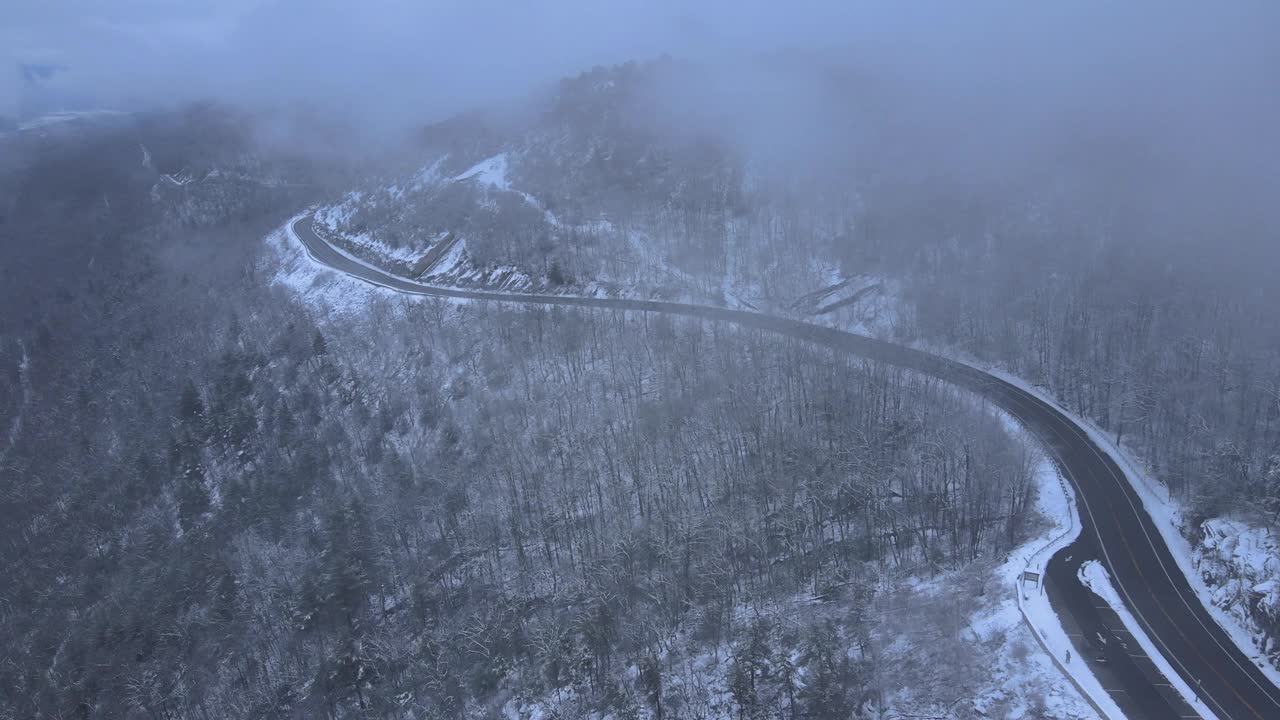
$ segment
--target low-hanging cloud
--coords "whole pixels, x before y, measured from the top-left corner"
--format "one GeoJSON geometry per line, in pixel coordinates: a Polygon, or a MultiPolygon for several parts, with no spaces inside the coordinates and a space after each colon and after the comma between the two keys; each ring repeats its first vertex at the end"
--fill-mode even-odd
{"type": "Polygon", "coordinates": [[[301,98],[363,107],[371,114],[432,110],[524,89],[533,82],[589,66],[664,53],[696,57],[799,47],[836,49],[867,65],[908,73],[926,89],[989,103],[1036,88],[1041,99],[1069,102],[1120,86],[1148,96],[1130,98],[1135,102],[1185,101],[1188,94],[1265,91],[1277,59],[1272,39],[1279,14],[1271,3],[1243,0],[1220,7],[1184,1],[1033,3],[986,0],[971,3],[809,0],[787,3],[717,0],[689,3],[672,0],[564,0],[556,2],[370,0],[366,2],[327,0],[126,0],[47,2],[20,0],[6,9],[0,37],[15,56],[60,57],[105,102],[158,102],[211,95],[239,99],[301,98]]]}
{"type": "MultiPolygon", "coordinates": [[[[57,3],[22,0],[0,11],[1,62],[55,62],[68,68],[58,81],[82,101],[118,107],[160,106],[208,98],[256,107],[305,108],[376,130],[412,127],[491,100],[517,94],[591,66],[668,54],[703,62],[721,78],[708,92],[674,93],[671,101],[703,106],[700,111],[677,107],[671,115],[738,126],[739,135],[763,147],[779,145],[784,137],[806,138],[813,157],[851,131],[843,105],[880,110],[877,128],[859,130],[891,152],[912,153],[944,167],[999,171],[1032,155],[1101,136],[1138,138],[1167,152],[1177,149],[1200,170],[1255,176],[1276,161],[1275,127],[1280,126],[1280,101],[1274,79],[1280,63],[1274,32],[1280,25],[1280,5],[1267,0],[1212,4],[1185,0],[1034,3],[994,0],[959,3],[940,0],[799,0],[787,4],[757,0],[569,0],[523,3],[500,0],[371,0],[363,3],[332,0],[69,0],[57,3]],[[822,60],[814,66],[840,68],[849,84],[833,86],[820,79],[757,74],[758,58],[799,49],[822,60]]],[[[17,73],[1,73],[0,102],[23,92],[17,73]]]]}

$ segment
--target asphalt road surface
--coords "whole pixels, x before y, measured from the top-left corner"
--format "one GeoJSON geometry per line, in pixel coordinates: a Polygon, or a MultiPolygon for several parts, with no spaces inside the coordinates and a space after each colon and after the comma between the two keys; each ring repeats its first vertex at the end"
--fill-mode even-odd
{"type": "Polygon", "coordinates": [[[365,282],[409,294],[528,304],[574,306],[689,316],[766,330],[933,375],[974,392],[1017,418],[1042,441],[1078,495],[1083,531],[1077,541],[1052,557],[1047,571],[1050,599],[1060,614],[1069,613],[1076,629],[1077,652],[1090,659],[1104,685],[1129,716],[1167,720],[1206,708],[1223,720],[1280,718],[1280,691],[1213,620],[1182,574],[1138,496],[1110,456],[1090,440],[1085,430],[1063,413],[1031,393],[982,370],[923,351],[806,322],[747,311],[674,302],[613,298],[595,298],[484,291],[432,286],[401,278],[347,257],[319,238],[312,228],[311,214],[293,221],[292,230],[314,260],[365,282]],[[1147,661],[1131,639],[1125,648],[1113,641],[1101,652],[1090,639],[1096,633],[1122,630],[1100,608],[1091,592],[1080,583],[1075,570],[1083,560],[1101,559],[1126,605],[1173,668],[1199,696],[1189,708],[1174,696],[1163,679],[1142,664],[1147,661]],[[1107,662],[1096,662],[1099,654],[1107,656],[1107,662]]]}

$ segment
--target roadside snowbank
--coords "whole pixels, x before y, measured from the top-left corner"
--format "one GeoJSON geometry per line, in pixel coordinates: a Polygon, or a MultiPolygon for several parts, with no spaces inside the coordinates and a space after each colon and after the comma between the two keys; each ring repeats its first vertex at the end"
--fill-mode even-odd
{"type": "Polygon", "coordinates": [[[1175,671],[1170,663],[1150,639],[1132,614],[1124,604],[1112,583],[1108,572],[1098,560],[1090,560],[1081,565],[1079,575],[1081,582],[1104,601],[1117,613],[1129,634],[1135,638],[1147,656],[1188,704],[1195,708],[1207,720],[1214,720],[1217,716],[1200,702],[1196,694],[1179,674],[1175,671]]]}
{"type": "Polygon", "coordinates": [[[826,273],[828,286],[795,300],[791,309],[798,312],[806,321],[872,337],[887,339],[892,338],[902,315],[902,283],[881,275],[862,274],[846,276],[833,268],[826,273]]]}
{"type": "MultiPolygon", "coordinates": [[[[266,260],[268,272],[272,272],[272,282],[291,291],[325,315],[367,314],[371,306],[379,299],[395,297],[413,301],[422,297],[397,293],[333,270],[313,259],[293,230],[293,224],[310,211],[305,211],[288,220],[284,225],[266,237],[267,246],[275,252],[266,260]]],[[[370,267],[374,266],[335,247],[335,251],[352,260],[370,267]]],[[[438,298],[444,302],[465,303],[466,299],[438,298]]]]}
{"type": "Polygon", "coordinates": [[[1040,650],[1015,663],[1009,663],[1010,657],[997,658],[995,671],[1005,676],[1005,692],[1037,680],[1054,691],[1046,697],[1046,708],[1056,717],[1103,717],[1122,720],[1124,716],[1083,661],[1076,654],[1067,660],[1071,644],[1061,623],[1043,591],[1042,579],[1049,558],[1058,550],[1074,541],[1080,531],[1074,499],[1063,483],[1053,462],[1043,457],[1035,469],[1038,491],[1036,508],[1040,515],[1052,523],[1042,535],[1016,549],[995,573],[1005,586],[1014,591],[985,617],[974,619],[974,629],[981,634],[989,628],[1003,628],[1012,640],[1019,639],[1031,648],[1038,644],[1040,650]],[[1036,572],[1041,581],[1024,581],[1024,572],[1036,572]],[[1070,686],[1063,682],[1064,677],[1070,681],[1070,686]]]}
{"type": "Polygon", "coordinates": [[[1211,519],[1201,525],[1208,546],[1194,547],[1181,530],[1186,527],[1184,509],[1170,494],[1165,485],[1141,470],[1128,449],[1117,446],[1110,436],[1089,420],[1065,408],[1041,388],[1000,370],[957,358],[1030,392],[1065,414],[1086,431],[1090,440],[1113,459],[1140,498],[1146,511],[1162,536],[1181,572],[1211,616],[1246,656],[1253,660],[1271,681],[1280,687],[1280,672],[1262,653],[1274,649],[1248,613],[1254,589],[1271,602],[1280,602],[1280,555],[1274,542],[1263,538],[1269,536],[1266,530],[1235,521],[1211,519]],[[1219,585],[1224,578],[1234,578],[1235,582],[1219,585]],[[1220,533],[1216,540],[1209,540],[1209,534],[1220,533]]]}
{"type": "MultiPolygon", "coordinates": [[[[408,243],[398,247],[391,245],[367,230],[357,232],[350,228],[364,194],[352,192],[347,194],[340,203],[321,207],[315,211],[315,219],[317,228],[336,238],[340,238],[362,252],[383,261],[403,263],[412,263],[422,256],[430,246],[420,247],[414,243],[408,243]]],[[[385,189],[390,195],[400,191],[397,185],[385,189]]],[[[437,242],[442,236],[434,238],[437,242]]]]}
{"type": "Polygon", "coordinates": [[[1201,523],[1201,544],[1193,550],[1194,563],[1211,596],[1213,609],[1229,614],[1243,628],[1247,628],[1255,647],[1269,659],[1272,666],[1280,657],[1280,641],[1258,627],[1259,621],[1268,622],[1274,627],[1280,616],[1280,542],[1269,529],[1256,527],[1237,520],[1214,518],[1201,523]]]}
{"type": "Polygon", "coordinates": [[[1123,720],[1124,715],[1078,653],[1071,652],[1073,648],[1060,619],[1050,604],[1042,586],[1049,558],[1075,540],[1081,531],[1074,494],[1063,480],[1053,462],[1046,458],[1037,465],[1036,473],[1038,489],[1037,511],[1054,523],[1043,537],[1025,544],[1011,555],[1009,560],[1000,570],[1001,575],[1014,589],[1014,600],[1010,604],[1016,621],[1021,619],[1020,628],[1039,644],[1044,653],[1040,655],[1049,671],[1067,677],[1075,688],[1082,703],[1086,699],[1091,706],[1090,712],[1114,720],[1123,720]],[[1033,573],[1037,579],[1029,579],[1028,573],[1033,573]]]}

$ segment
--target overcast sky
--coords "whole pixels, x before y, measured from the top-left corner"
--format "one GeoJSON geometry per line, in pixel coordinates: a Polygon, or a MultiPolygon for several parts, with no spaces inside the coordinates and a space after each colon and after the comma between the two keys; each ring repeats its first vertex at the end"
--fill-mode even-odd
{"type": "Polygon", "coordinates": [[[844,3],[798,3],[786,13],[769,9],[773,3],[714,1],[688,5],[670,0],[567,0],[559,2],[480,0],[370,0],[364,3],[329,0],[46,0],[12,0],[0,10],[0,46],[12,62],[51,62],[69,67],[60,83],[93,90],[103,103],[158,102],[204,96],[241,100],[303,99],[387,114],[447,112],[458,106],[526,89],[532,84],[593,65],[667,53],[689,54],[758,42],[761,46],[830,41],[835,35],[827,30],[848,20],[844,3]]]}
{"type": "MultiPolygon", "coordinates": [[[[989,112],[1003,104],[1013,113],[1037,104],[1066,112],[1127,113],[1134,107],[1194,123],[1197,115],[1223,129],[1224,114],[1241,127],[1273,118],[1280,38],[1276,0],[1231,0],[1222,4],[1181,0],[966,0],[540,0],[8,0],[0,6],[0,62],[55,62],[69,68],[60,82],[110,106],[169,103],[207,97],[249,103],[305,101],[384,124],[416,123],[598,64],[669,53],[686,57],[718,57],[783,48],[827,49],[869,67],[893,68],[915,92],[931,97],[936,111],[989,112]]],[[[19,85],[16,72],[1,72],[0,103],[13,103],[19,85]]]]}

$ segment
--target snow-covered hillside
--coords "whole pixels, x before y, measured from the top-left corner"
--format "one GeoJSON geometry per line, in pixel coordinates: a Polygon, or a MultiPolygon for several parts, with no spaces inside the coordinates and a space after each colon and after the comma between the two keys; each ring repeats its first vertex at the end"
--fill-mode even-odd
{"type": "MultiPolygon", "coordinates": [[[[741,307],[783,309],[824,283],[828,269],[840,266],[834,248],[849,232],[858,205],[853,198],[807,205],[802,214],[787,204],[787,195],[758,177],[749,157],[722,140],[715,141],[652,119],[652,98],[679,68],[668,61],[595,70],[562,83],[556,92],[514,112],[467,115],[426,129],[418,159],[399,171],[371,179],[317,211],[317,227],[334,244],[384,268],[439,283],[469,286],[500,284],[503,288],[535,291],[676,298],[741,307]]],[[[838,311],[838,306],[804,308],[804,313],[838,311]]]]}
{"type": "Polygon", "coordinates": [[[1215,518],[1200,523],[1200,544],[1195,548],[1193,558],[1197,569],[1208,588],[1213,605],[1227,613],[1251,634],[1257,649],[1265,654],[1273,665],[1280,665],[1280,543],[1270,529],[1231,519],[1215,518]]]}

